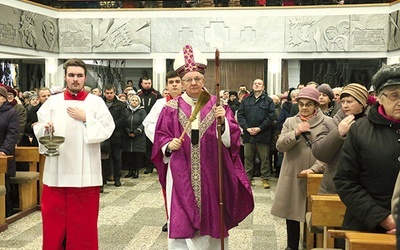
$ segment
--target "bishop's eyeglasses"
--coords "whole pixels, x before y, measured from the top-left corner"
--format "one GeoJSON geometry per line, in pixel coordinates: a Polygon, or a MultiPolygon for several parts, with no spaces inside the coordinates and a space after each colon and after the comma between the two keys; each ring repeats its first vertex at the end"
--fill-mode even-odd
{"type": "Polygon", "coordinates": [[[182,81],[184,81],[188,83],[192,83],[193,81],[193,80],[197,83],[198,83],[205,78],[201,77],[194,77],[196,78],[192,78],[182,79],[182,81]]]}

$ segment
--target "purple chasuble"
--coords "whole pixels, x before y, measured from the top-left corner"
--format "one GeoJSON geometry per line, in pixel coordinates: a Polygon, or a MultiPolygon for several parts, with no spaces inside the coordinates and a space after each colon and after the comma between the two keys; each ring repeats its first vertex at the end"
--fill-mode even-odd
{"type": "MultiPolygon", "coordinates": [[[[192,238],[198,235],[208,235],[215,238],[220,238],[220,225],[218,171],[218,159],[216,123],[212,110],[216,102],[216,97],[212,96],[211,100],[206,104],[200,112],[199,135],[199,144],[191,145],[190,128],[186,135],[180,149],[171,154],[169,165],[173,180],[170,217],[170,238],[192,238]]],[[[224,216],[225,226],[224,237],[228,237],[228,230],[238,225],[254,208],[254,203],[251,188],[239,156],[240,140],[240,130],[230,108],[225,104],[226,116],[230,130],[231,148],[222,147],[224,174],[224,216]]],[[[191,107],[181,96],[168,102],[161,112],[157,123],[152,155],[152,159],[158,171],[161,185],[166,189],[166,175],[168,166],[163,161],[162,147],[174,138],[179,138],[186,124],[191,113],[191,107]]]]}

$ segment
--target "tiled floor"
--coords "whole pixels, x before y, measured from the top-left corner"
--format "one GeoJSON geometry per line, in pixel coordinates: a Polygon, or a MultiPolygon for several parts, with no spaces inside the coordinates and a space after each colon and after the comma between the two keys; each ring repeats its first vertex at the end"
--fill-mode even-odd
{"type": "MultiPolygon", "coordinates": [[[[162,232],[161,228],[165,222],[165,213],[160,186],[158,182],[157,173],[153,173],[149,175],[140,175],[139,179],[121,178],[122,186],[118,188],[114,187],[111,183],[105,187],[105,191],[101,196],[101,206],[99,220],[99,233],[100,249],[108,250],[113,249],[117,250],[122,249],[154,250],[167,249],[167,233],[162,232]]],[[[270,178],[271,190],[261,188],[261,180],[256,178],[254,182],[253,191],[255,202],[255,209],[239,226],[230,231],[229,249],[238,250],[254,249],[261,250],[285,249],[286,243],[285,223],[283,219],[277,218],[270,215],[270,210],[275,192],[277,178],[270,178]]],[[[0,234],[0,249],[41,249],[42,237],[40,212],[36,212],[10,225],[8,229],[0,234]]]]}

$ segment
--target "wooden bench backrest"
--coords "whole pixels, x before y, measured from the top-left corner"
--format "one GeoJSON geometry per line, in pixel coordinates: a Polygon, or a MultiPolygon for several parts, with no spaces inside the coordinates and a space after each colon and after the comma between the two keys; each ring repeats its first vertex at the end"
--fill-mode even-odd
{"type": "Polygon", "coordinates": [[[312,214],[311,219],[311,224],[314,226],[339,227],[341,227],[343,222],[344,215],[346,210],[346,207],[340,199],[338,195],[311,195],[312,214]]]}
{"type": "Polygon", "coordinates": [[[307,210],[308,212],[311,211],[310,196],[313,195],[317,195],[320,187],[320,184],[322,180],[323,174],[298,174],[298,178],[306,178],[307,188],[307,210]]]}
{"type": "Polygon", "coordinates": [[[15,156],[16,162],[39,162],[40,158],[40,153],[39,155],[38,147],[31,147],[19,146],[15,148],[15,156]]]}

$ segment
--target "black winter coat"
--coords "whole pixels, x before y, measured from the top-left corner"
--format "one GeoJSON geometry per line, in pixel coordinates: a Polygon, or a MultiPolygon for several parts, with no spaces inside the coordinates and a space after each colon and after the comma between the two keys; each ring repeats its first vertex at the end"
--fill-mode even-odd
{"type": "MultiPolygon", "coordinates": [[[[11,105],[7,100],[0,107],[0,152],[4,152],[7,155],[14,155],[15,151],[15,148],[17,144],[19,133],[19,128],[20,126],[18,113],[11,105]]],[[[15,158],[13,158],[8,161],[8,167],[6,176],[10,177],[14,177],[16,172],[15,158]]]]}
{"type": "Polygon", "coordinates": [[[137,94],[141,99],[141,103],[144,108],[146,112],[146,114],[148,114],[155,103],[158,99],[162,98],[162,96],[159,92],[152,88],[148,89],[144,89],[142,88],[137,94]]]}
{"type": "Polygon", "coordinates": [[[292,102],[287,101],[282,104],[282,107],[278,116],[276,124],[278,132],[279,131],[281,131],[283,127],[284,122],[285,122],[288,117],[291,117],[290,114],[292,107],[292,102]]]}
{"type": "Polygon", "coordinates": [[[383,232],[387,231],[378,224],[391,214],[391,200],[396,180],[400,167],[400,124],[388,120],[378,113],[378,103],[372,106],[366,118],[362,118],[352,125],[344,143],[342,149],[339,166],[334,180],[335,188],[341,199],[347,208],[343,223],[343,229],[385,233],[383,232]]]}
{"type": "Polygon", "coordinates": [[[123,129],[125,125],[126,119],[126,103],[119,101],[115,96],[112,104],[109,108],[109,110],[113,118],[115,124],[115,128],[113,133],[111,137],[108,140],[112,143],[121,143],[122,141],[123,133],[123,129]]]}
{"type": "Polygon", "coordinates": [[[239,124],[243,129],[243,143],[264,143],[271,144],[272,125],[276,118],[275,111],[275,105],[270,97],[264,92],[261,95],[257,101],[254,95],[254,91],[242,101],[237,112],[237,116],[239,124]],[[247,132],[247,128],[251,127],[258,127],[262,130],[256,135],[252,136],[247,132]]]}
{"type": "Polygon", "coordinates": [[[126,111],[126,123],[124,129],[123,145],[122,146],[123,152],[146,152],[146,137],[144,133],[144,128],[142,124],[147,114],[143,107],[141,107],[134,111],[128,107],[126,111]],[[135,136],[130,138],[129,133],[133,133],[135,136]]]}
{"type": "MultiPolygon", "coordinates": [[[[33,138],[31,145],[34,146],[38,146],[38,141],[34,133],[32,125],[33,123],[38,122],[37,112],[41,106],[41,104],[36,105],[38,106],[33,107],[27,111],[27,122],[25,126],[25,133],[33,138]]],[[[28,145],[23,145],[26,146],[28,145]]]]}

